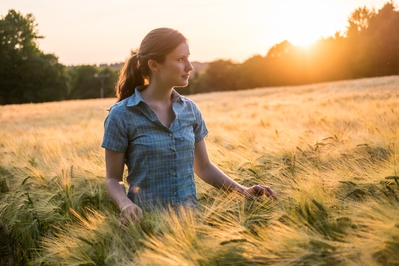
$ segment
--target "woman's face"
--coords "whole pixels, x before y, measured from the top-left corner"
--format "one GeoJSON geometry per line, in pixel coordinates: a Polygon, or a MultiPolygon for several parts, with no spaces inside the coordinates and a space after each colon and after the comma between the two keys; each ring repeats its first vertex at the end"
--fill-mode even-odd
{"type": "Polygon", "coordinates": [[[159,64],[158,78],[166,85],[172,87],[184,87],[188,85],[188,81],[190,72],[194,69],[189,60],[190,51],[187,43],[183,42],[174,49],[173,51],[166,55],[165,61],[161,64],[159,64]]]}

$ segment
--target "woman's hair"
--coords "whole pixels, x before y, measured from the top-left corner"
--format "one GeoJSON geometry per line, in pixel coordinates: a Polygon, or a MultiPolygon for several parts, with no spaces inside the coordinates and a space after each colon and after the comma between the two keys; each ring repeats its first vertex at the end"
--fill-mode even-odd
{"type": "Polygon", "coordinates": [[[144,85],[145,78],[149,78],[151,73],[147,62],[151,59],[159,63],[163,63],[165,61],[166,55],[175,49],[179,45],[187,40],[181,33],[176,30],[168,28],[158,28],[149,32],[144,38],[141,43],[137,53],[130,57],[125,63],[120,71],[118,80],[116,84],[116,96],[118,102],[132,95],[137,86],[144,85]]]}

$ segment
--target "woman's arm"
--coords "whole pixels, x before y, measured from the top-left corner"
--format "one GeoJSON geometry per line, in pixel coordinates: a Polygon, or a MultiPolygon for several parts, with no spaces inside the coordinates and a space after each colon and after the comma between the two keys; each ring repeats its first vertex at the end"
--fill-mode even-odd
{"type": "Polygon", "coordinates": [[[123,183],[123,174],[125,158],[125,154],[105,149],[106,175],[106,185],[107,191],[112,200],[117,204],[121,211],[120,218],[121,222],[125,224],[130,220],[134,221],[142,218],[142,210],[127,197],[123,183]]]}
{"type": "Polygon", "coordinates": [[[194,163],[194,170],[197,175],[203,180],[209,184],[217,188],[224,189],[230,191],[236,191],[241,194],[253,199],[259,196],[265,195],[272,198],[276,198],[276,193],[270,188],[266,186],[260,185],[256,185],[249,188],[241,185],[230,178],[225,174],[210,161],[207,152],[206,147],[205,140],[201,140],[195,144],[194,163]]]}

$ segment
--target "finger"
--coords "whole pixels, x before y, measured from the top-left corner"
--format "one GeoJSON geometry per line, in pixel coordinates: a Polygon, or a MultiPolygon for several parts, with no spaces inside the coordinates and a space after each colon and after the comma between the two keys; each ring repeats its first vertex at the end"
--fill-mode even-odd
{"type": "Polygon", "coordinates": [[[276,198],[277,195],[276,194],[270,187],[262,185],[258,185],[263,188],[265,192],[263,193],[265,194],[269,197],[276,198]]]}
{"type": "Polygon", "coordinates": [[[138,219],[141,220],[143,219],[143,212],[141,208],[139,207],[137,207],[136,212],[138,219]]]}
{"type": "Polygon", "coordinates": [[[143,213],[141,208],[137,207],[129,209],[129,211],[127,215],[127,218],[131,219],[131,221],[136,222],[142,219],[143,217],[143,213]]]}
{"type": "Polygon", "coordinates": [[[256,196],[260,196],[266,194],[265,188],[263,186],[259,185],[255,185],[250,188],[248,192],[252,195],[256,196]]]}
{"type": "Polygon", "coordinates": [[[121,219],[123,217],[126,219],[133,221],[139,220],[143,218],[143,213],[141,208],[134,204],[124,207],[121,211],[120,215],[121,219]]]}
{"type": "Polygon", "coordinates": [[[256,197],[252,194],[254,194],[254,190],[253,192],[252,188],[251,188],[247,190],[246,189],[245,193],[242,194],[244,195],[246,199],[253,200],[255,200],[256,197]]]}
{"type": "Polygon", "coordinates": [[[121,213],[119,220],[120,224],[121,224],[125,226],[127,226],[129,223],[134,222],[135,222],[136,218],[131,216],[130,214],[125,213],[121,213]]]}
{"type": "Polygon", "coordinates": [[[129,223],[129,221],[125,218],[123,217],[119,219],[119,225],[120,227],[124,227],[128,225],[129,223]]]}
{"type": "Polygon", "coordinates": [[[142,219],[142,212],[141,208],[137,207],[131,209],[129,215],[130,213],[131,218],[134,220],[138,220],[142,219]]]}
{"type": "Polygon", "coordinates": [[[266,188],[267,194],[268,197],[276,199],[277,198],[277,194],[270,188],[268,187],[266,188]]]}

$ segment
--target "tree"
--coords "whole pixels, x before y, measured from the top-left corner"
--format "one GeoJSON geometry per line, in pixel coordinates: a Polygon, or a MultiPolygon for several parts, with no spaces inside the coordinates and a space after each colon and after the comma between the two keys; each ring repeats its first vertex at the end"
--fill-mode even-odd
{"type": "Polygon", "coordinates": [[[385,4],[374,17],[370,20],[370,24],[367,33],[369,41],[367,52],[369,56],[369,61],[372,62],[372,71],[370,71],[371,75],[376,76],[391,75],[395,75],[399,74],[399,12],[392,1],[385,4]]]}
{"type": "Polygon", "coordinates": [[[100,83],[95,76],[97,73],[97,69],[95,66],[87,65],[78,66],[74,67],[68,71],[69,84],[68,99],[80,99],[99,98],[100,94],[100,83]]]}
{"type": "Polygon", "coordinates": [[[347,31],[346,33],[349,38],[357,36],[364,32],[368,27],[371,19],[375,16],[375,14],[374,10],[370,10],[366,7],[360,7],[355,10],[355,11],[351,13],[351,15],[348,20],[349,26],[347,27],[347,31]]]}
{"type": "Polygon", "coordinates": [[[82,65],[80,66],[76,66],[72,68],[68,71],[68,92],[67,99],[81,99],[100,98],[101,94],[100,91],[101,85],[104,85],[103,97],[111,97],[115,96],[114,86],[117,80],[117,71],[113,71],[109,68],[100,69],[95,66],[89,65],[82,65]],[[101,79],[104,79],[102,84],[101,83],[101,79]]]}
{"type": "Polygon", "coordinates": [[[385,4],[378,12],[368,10],[366,7],[357,9],[351,15],[348,21],[349,25],[347,32],[347,39],[352,71],[352,78],[368,77],[399,74],[399,12],[397,11],[394,3],[391,1],[385,4]]]}
{"type": "Polygon", "coordinates": [[[32,14],[28,14],[25,16],[14,10],[10,10],[6,16],[1,18],[0,23],[0,104],[22,103],[51,101],[64,99],[66,92],[65,66],[59,64],[56,56],[49,54],[45,54],[39,50],[36,44],[36,40],[42,38],[38,33],[36,29],[37,25],[32,14]]]}
{"type": "Polygon", "coordinates": [[[105,98],[110,97],[115,97],[115,85],[117,81],[119,72],[118,70],[113,70],[108,67],[99,70],[98,74],[106,77],[104,81],[104,96],[105,98]]]}
{"type": "Polygon", "coordinates": [[[197,86],[201,86],[200,90],[195,90],[198,92],[224,91],[229,91],[238,90],[243,88],[242,77],[240,70],[239,72],[238,64],[233,63],[229,60],[217,60],[209,64],[204,74],[205,75],[200,75],[197,86]]]}
{"type": "Polygon", "coordinates": [[[268,52],[266,57],[278,58],[283,56],[290,52],[294,47],[289,41],[285,40],[284,41],[280,43],[273,46],[268,52]]]}

